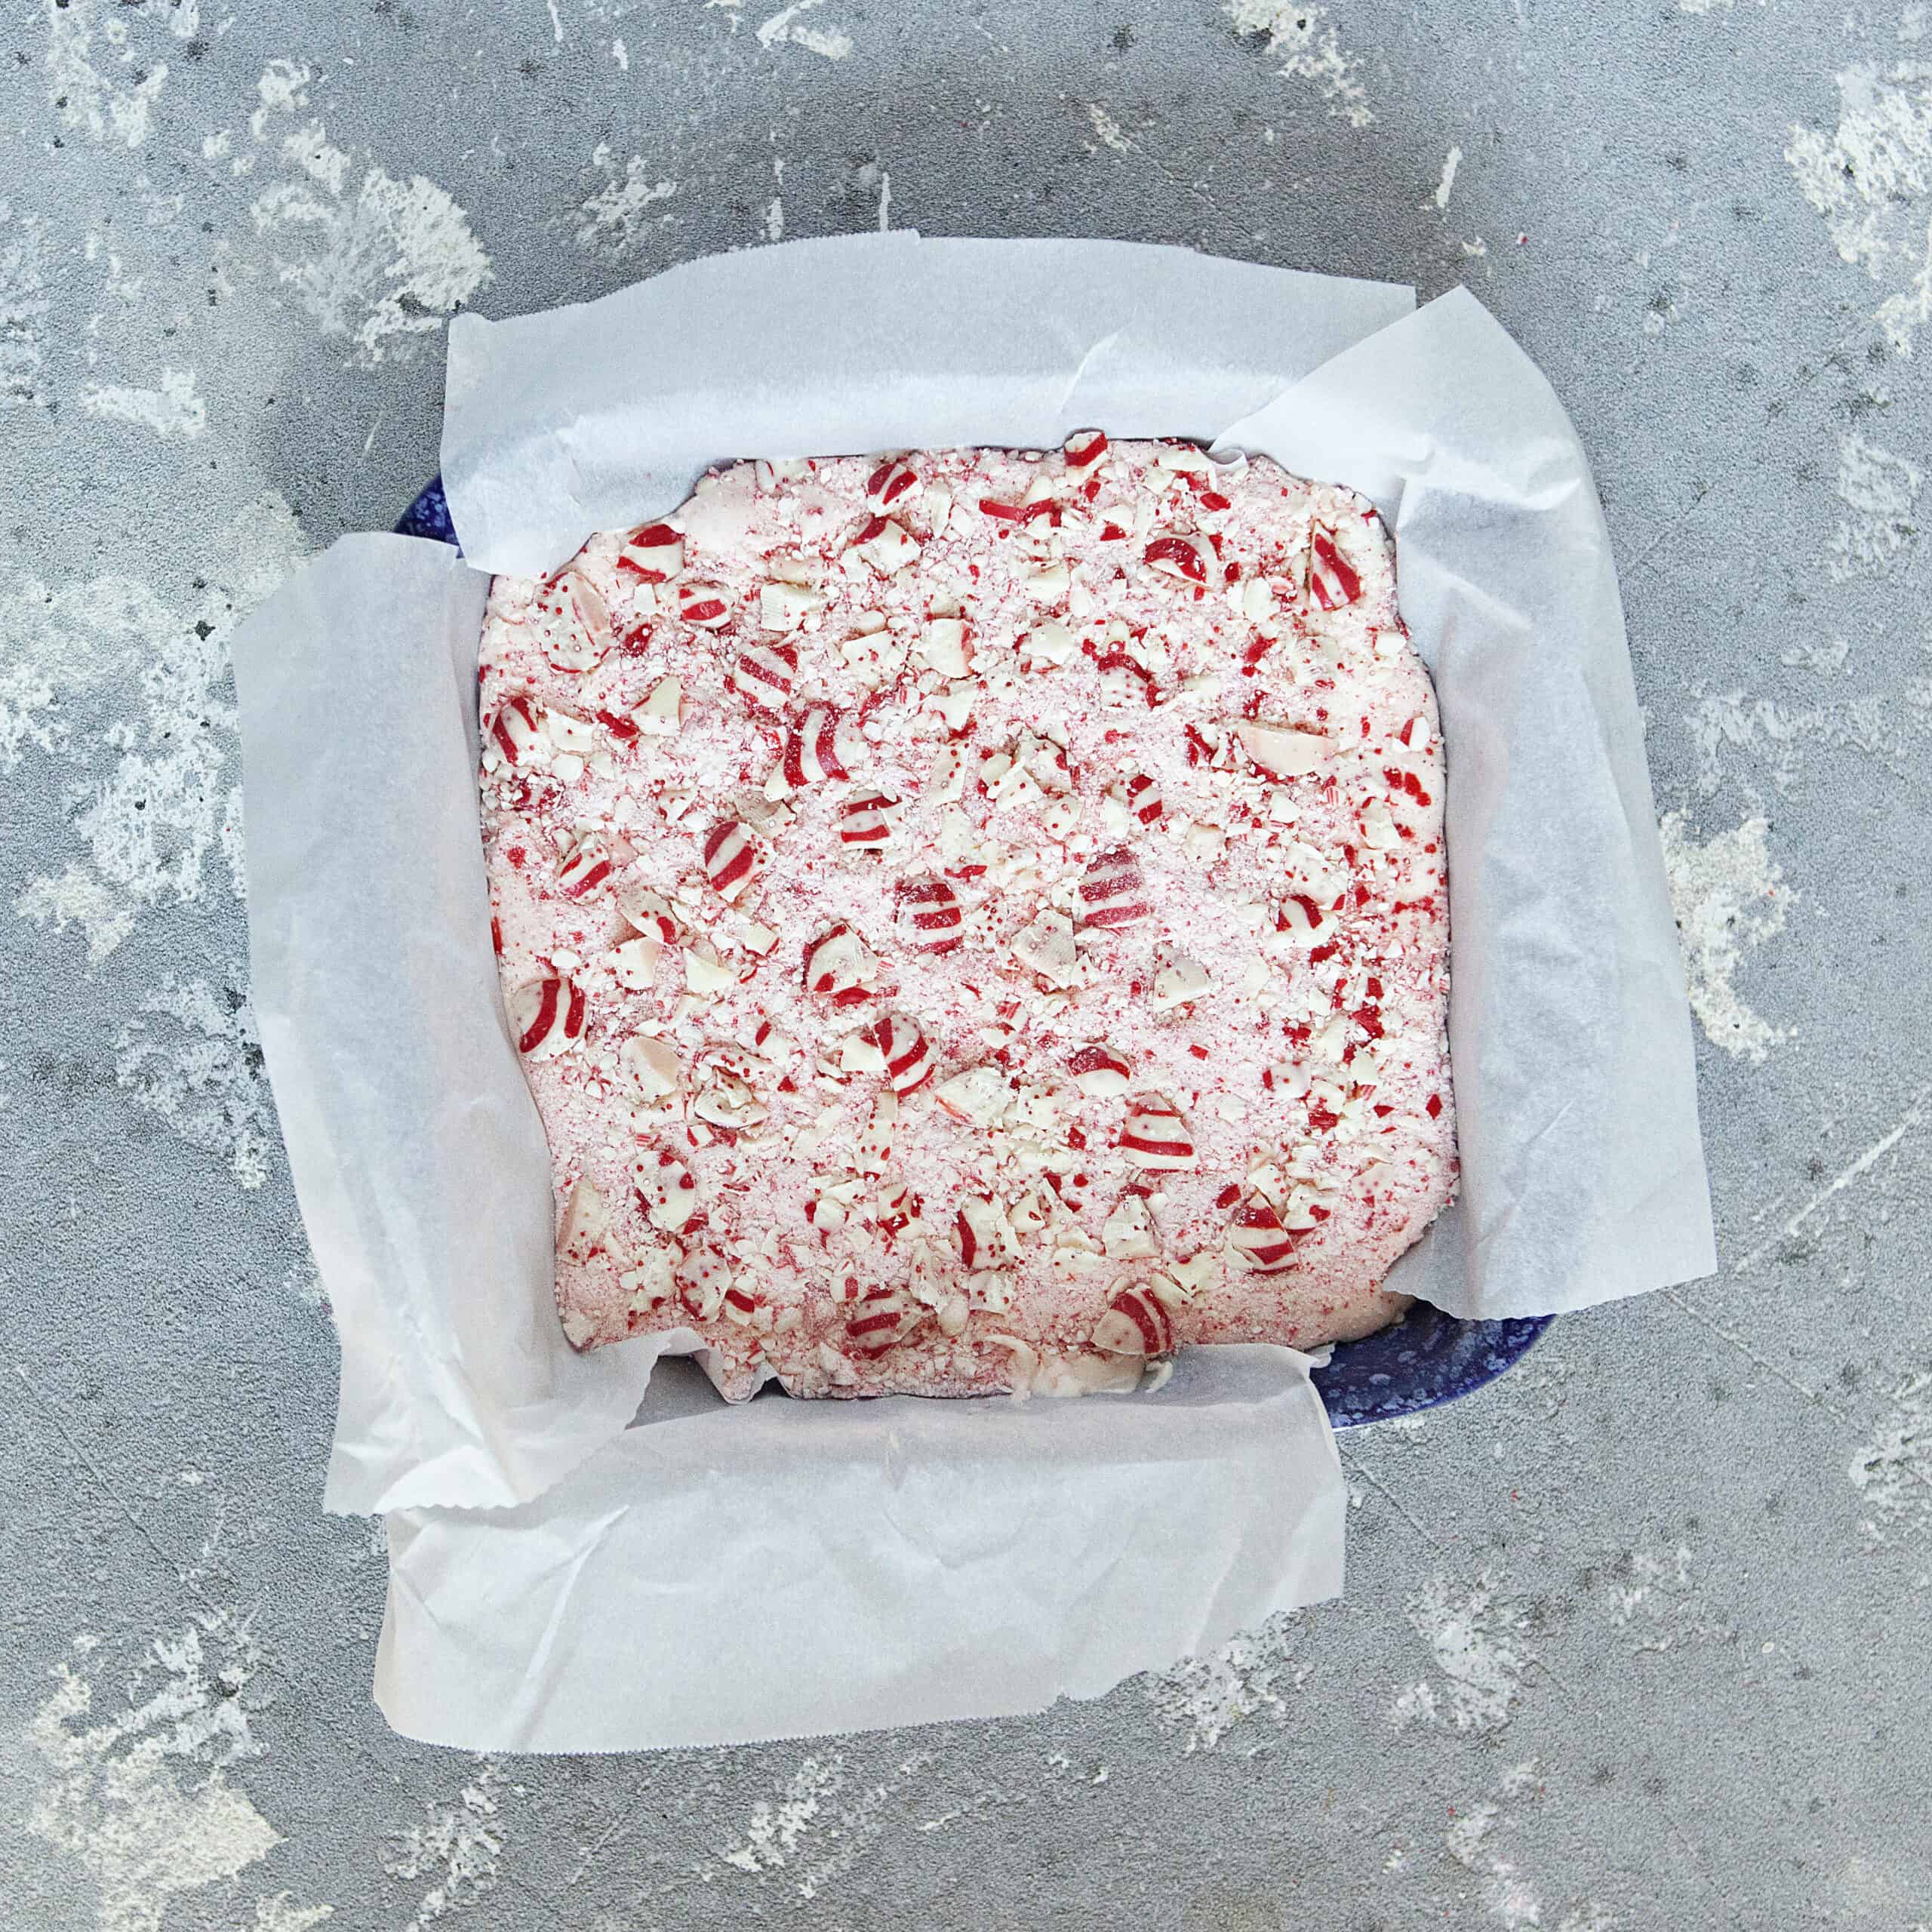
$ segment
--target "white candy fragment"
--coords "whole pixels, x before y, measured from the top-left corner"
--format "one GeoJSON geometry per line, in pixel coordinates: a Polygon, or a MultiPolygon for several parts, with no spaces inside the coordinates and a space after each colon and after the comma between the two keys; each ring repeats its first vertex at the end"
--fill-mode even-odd
{"type": "Polygon", "coordinates": [[[980,1128],[991,1128],[1004,1118],[1014,1098],[1010,1077],[994,1067],[982,1065],[968,1069],[937,1087],[934,1095],[943,1108],[961,1121],[980,1128]]]}
{"type": "Polygon", "coordinates": [[[595,668],[608,653],[613,641],[608,610],[601,595],[580,571],[568,568],[540,591],[531,608],[531,620],[540,647],[551,664],[558,670],[583,672],[595,668]]]}
{"type": "Polygon", "coordinates": [[[736,968],[721,958],[709,944],[702,942],[683,949],[682,958],[687,990],[700,998],[709,998],[731,989],[738,983],[736,968]]]}
{"type": "Polygon", "coordinates": [[[860,1139],[857,1152],[857,1164],[861,1174],[876,1177],[884,1175],[890,1164],[899,1111],[898,1096],[888,1086],[880,1090],[875,1098],[869,1124],[860,1139]]]}
{"type": "Polygon", "coordinates": [[[1151,1212],[1145,1197],[1136,1192],[1124,1195],[1102,1227],[1102,1241],[1109,1259],[1120,1260],[1149,1259],[1159,1255],[1160,1249],[1151,1212]]]}
{"type": "Polygon", "coordinates": [[[650,1312],[671,1297],[674,1290],[673,1265],[670,1254],[661,1249],[653,1249],[645,1255],[634,1267],[620,1274],[620,1284],[626,1294],[629,1311],[635,1312],[650,1312]]]}
{"type": "Polygon", "coordinates": [[[1155,973],[1149,1001],[1154,1011],[1161,1011],[1198,998],[1211,986],[1211,977],[1204,964],[1186,955],[1178,955],[1155,973]]]}
{"type": "Polygon", "coordinates": [[[1361,814],[1364,842],[1372,849],[1386,851],[1394,848],[1400,843],[1400,835],[1386,804],[1379,798],[1370,798],[1363,807],[1361,814]]]}
{"type": "Polygon", "coordinates": [[[644,700],[630,712],[631,721],[645,735],[666,736],[676,733],[681,722],[683,697],[681,679],[669,675],[659,681],[644,700]]]}
{"type": "Polygon", "coordinates": [[[1023,662],[1032,667],[1044,666],[1054,667],[1066,664],[1079,654],[1079,640],[1069,625],[1054,619],[1034,628],[1020,640],[1020,652],[1023,662]]]}
{"type": "Polygon", "coordinates": [[[1092,1097],[1112,1097],[1126,1092],[1132,1078],[1132,1065],[1125,1055],[1113,1048],[1096,1043],[1077,1050],[1067,1064],[1081,1091],[1092,1097]]]}
{"type": "Polygon", "coordinates": [[[595,725],[570,713],[553,708],[544,713],[543,728],[547,739],[559,753],[586,758],[598,749],[599,740],[595,725]]]}
{"type": "Polygon", "coordinates": [[[621,986],[631,991],[648,990],[654,983],[663,946],[655,937],[640,934],[620,943],[608,955],[614,974],[621,986]]]}
{"type": "Polygon", "coordinates": [[[1241,720],[1232,727],[1254,763],[1272,777],[1284,780],[1308,775],[1327,761],[1332,749],[1327,738],[1317,732],[1241,720]]]}
{"type": "Polygon", "coordinates": [[[813,589],[790,583],[772,580],[760,586],[760,623],[768,631],[785,632],[796,629],[806,619],[823,609],[826,599],[813,589]]]}
{"type": "Polygon", "coordinates": [[[718,1314],[733,1281],[732,1272],[724,1257],[711,1249],[700,1247],[685,1257],[674,1272],[680,1300],[690,1313],[700,1320],[709,1320],[718,1314]]]}
{"type": "Polygon", "coordinates": [[[626,919],[641,932],[654,937],[666,945],[676,943],[679,936],[679,926],[669,903],[658,894],[645,888],[634,878],[620,878],[614,891],[618,906],[626,919]]]}
{"type": "Polygon", "coordinates": [[[964,620],[955,616],[928,618],[923,629],[918,652],[928,667],[950,680],[966,677],[972,662],[966,642],[964,620]]]}
{"type": "Polygon", "coordinates": [[[1014,935],[1011,943],[1014,955],[1025,966],[1054,986],[1063,988],[1072,985],[1078,976],[1078,958],[1072,918],[1067,913],[1046,906],[1014,935]]]}
{"type": "Polygon", "coordinates": [[[955,1215],[955,1234],[962,1266],[969,1270],[1005,1266],[1019,1257],[1019,1242],[1000,1204],[986,1197],[974,1195],[964,1198],[955,1215]]]}
{"type": "Polygon", "coordinates": [[[721,1069],[711,1069],[706,1083],[691,1102],[691,1112],[702,1120],[733,1131],[740,1131],[760,1124],[768,1117],[768,1109],[744,1080],[721,1069]]]}
{"type": "Polygon", "coordinates": [[[557,1237],[558,1251],[561,1257],[580,1265],[600,1251],[611,1221],[611,1205],[607,1196],[587,1174],[577,1179],[569,1195],[557,1237]]]}
{"type": "Polygon", "coordinates": [[[865,527],[853,548],[881,577],[890,577],[909,564],[919,555],[920,546],[896,521],[875,515],[865,527]]]}
{"type": "Polygon", "coordinates": [[[677,1155],[667,1151],[655,1154],[641,1152],[631,1162],[630,1175],[651,1224],[672,1234],[680,1232],[697,1212],[701,1202],[698,1184],[685,1163],[677,1155]]]}
{"type": "Polygon", "coordinates": [[[815,940],[808,949],[804,967],[805,983],[810,992],[829,996],[836,1001],[869,985],[881,962],[856,932],[841,921],[815,940]]]}
{"type": "Polygon", "coordinates": [[[618,1054],[618,1066],[623,1080],[638,1096],[646,1101],[658,1100],[676,1092],[681,1080],[681,1065],[674,1049],[665,1041],[641,1034],[625,1042],[618,1054]]]}

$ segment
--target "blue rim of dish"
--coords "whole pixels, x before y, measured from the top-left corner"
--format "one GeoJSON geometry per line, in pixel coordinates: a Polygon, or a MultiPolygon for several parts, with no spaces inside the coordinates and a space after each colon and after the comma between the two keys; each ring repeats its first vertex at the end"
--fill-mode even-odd
{"type": "MultiPolygon", "coordinates": [[[[1454,1401],[1494,1380],[1519,1361],[1539,1338],[1552,1319],[1548,1316],[1474,1321],[1452,1317],[1426,1304],[1417,1303],[1398,1322],[1362,1338],[1335,1346],[1330,1361],[1312,1374],[1337,1429],[1389,1420],[1454,1401]]],[[[421,492],[395,526],[396,533],[460,547],[439,475],[421,492]]]]}

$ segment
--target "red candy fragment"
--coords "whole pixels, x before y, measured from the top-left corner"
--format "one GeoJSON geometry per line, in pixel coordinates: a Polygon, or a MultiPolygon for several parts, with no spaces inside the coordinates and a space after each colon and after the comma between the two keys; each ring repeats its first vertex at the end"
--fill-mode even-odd
{"type": "Polygon", "coordinates": [[[1098,855],[1089,862],[1078,890],[1081,919],[1087,925],[1114,928],[1130,925],[1147,915],[1149,908],[1144,897],[1144,884],[1138,860],[1131,849],[1124,847],[1098,855]]]}
{"type": "Polygon", "coordinates": [[[1144,774],[1135,773],[1124,782],[1131,810],[1143,824],[1152,825],[1161,817],[1164,809],[1163,799],[1155,780],[1144,774]]]}
{"type": "Polygon", "coordinates": [[[931,954],[943,954],[955,950],[963,942],[964,915],[957,893],[947,881],[937,877],[902,882],[898,890],[896,924],[900,941],[912,949],[931,954]]]}
{"type": "Polygon", "coordinates": [[[1147,545],[1143,558],[1150,568],[1161,574],[1192,584],[1204,585],[1209,580],[1209,572],[1215,561],[1211,548],[1198,537],[1168,534],[1156,537],[1147,545]]]}
{"type": "Polygon", "coordinates": [[[1106,434],[1097,430],[1079,433],[1067,439],[1063,447],[1066,466],[1069,471],[1083,475],[1091,475],[1101,464],[1110,447],[1106,434]]]}
{"type": "Polygon", "coordinates": [[[889,460],[879,464],[869,478],[866,488],[867,497],[882,510],[917,485],[918,478],[909,466],[901,460],[889,460]]]}
{"type": "Polygon", "coordinates": [[[645,526],[634,532],[620,550],[616,562],[619,576],[651,584],[666,583],[683,567],[682,541],[680,534],[667,524],[660,522],[645,526]]]}
{"type": "Polygon", "coordinates": [[[918,1025],[901,1013],[886,1016],[867,1030],[866,1036],[885,1059],[887,1079],[895,1091],[902,1094],[913,1091],[931,1075],[935,1064],[928,1043],[918,1025]]]}
{"type": "Polygon", "coordinates": [[[1117,1143],[1134,1164],[1147,1170],[1168,1171],[1193,1168],[1195,1161],[1195,1146],[1192,1134],[1180,1110],[1160,1095],[1140,1095],[1132,1100],[1117,1143]]]}
{"type": "Polygon", "coordinates": [[[527,694],[517,694],[504,700],[489,724],[489,734],[509,764],[513,766],[541,755],[545,743],[543,727],[543,709],[527,694]]]}
{"type": "Polygon", "coordinates": [[[771,712],[780,710],[791,692],[798,666],[798,651],[793,645],[760,639],[742,643],[727,682],[757,709],[771,712]]]}
{"type": "Polygon", "coordinates": [[[863,743],[852,724],[834,707],[816,704],[808,708],[791,728],[787,737],[783,766],[786,781],[796,788],[823,782],[827,779],[849,779],[863,743]]]}
{"type": "Polygon", "coordinates": [[[506,1002],[519,1053],[535,1060],[555,1057],[576,1044],[583,1035],[588,1015],[583,991],[561,976],[552,976],[518,988],[506,1002]]]}
{"type": "Polygon", "coordinates": [[[1149,1289],[1134,1287],[1115,1294],[1093,1332],[1093,1346],[1105,1352],[1118,1355],[1153,1356],[1169,1352],[1175,1345],[1171,1321],[1166,1307],[1149,1289]]]}
{"type": "Polygon", "coordinates": [[[724,595],[717,586],[684,581],[679,583],[676,589],[678,615],[687,623],[709,629],[721,629],[729,620],[729,606],[724,595]]]}
{"type": "Polygon", "coordinates": [[[848,847],[875,849],[884,846],[890,839],[891,827],[890,814],[896,808],[898,801],[878,792],[866,792],[845,800],[840,807],[836,832],[841,843],[848,847]]]}
{"type": "Polygon", "coordinates": [[[605,841],[593,830],[582,834],[558,860],[558,881],[560,890],[571,899],[580,899],[610,879],[614,863],[605,841]]]}
{"type": "Polygon", "coordinates": [[[756,849],[749,829],[740,821],[722,821],[708,835],[703,850],[703,866],[709,883],[725,899],[736,898],[749,881],[755,863],[756,849]]]}
{"type": "Polygon", "coordinates": [[[1334,611],[1357,601],[1361,594],[1361,578],[1338,549],[1334,531],[1317,525],[1311,532],[1309,589],[1324,611],[1334,611]]]}

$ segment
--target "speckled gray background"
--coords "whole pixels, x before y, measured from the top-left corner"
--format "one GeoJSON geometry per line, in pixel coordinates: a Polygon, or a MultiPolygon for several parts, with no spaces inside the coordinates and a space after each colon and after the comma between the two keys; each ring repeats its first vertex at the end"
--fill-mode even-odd
{"type": "Polygon", "coordinates": [[[511,0],[485,5],[8,0],[0,26],[0,1091],[5,1324],[0,1420],[0,1900],[21,1928],[667,1927],[763,1920],[829,1927],[1226,1927],[1921,1926],[1932,1920],[1932,1316],[1928,1316],[1932,673],[1914,509],[1932,441],[1924,381],[1932,43],[1924,7],[1746,1],[1048,5],[511,0]],[[1036,1718],[764,1748],[598,1760],[470,1760],[395,1740],[367,1697],[384,1579],[375,1526],[318,1511],[336,1371],[248,1026],[243,909],[227,857],[238,769],[223,644],[234,616],[302,550],[394,518],[435,466],[442,320],[459,300],[501,315],[602,291],[699,253],[878,223],[937,233],[1115,235],[1478,294],[1546,370],[1592,450],[1616,543],[1700,1011],[1702,1091],[1725,1272],[1716,1280],[1562,1321],[1518,1374],[1449,1411],[1346,1439],[1355,1501],[1349,1598],[1245,1638],[1218,1657],[1036,1718]]]}

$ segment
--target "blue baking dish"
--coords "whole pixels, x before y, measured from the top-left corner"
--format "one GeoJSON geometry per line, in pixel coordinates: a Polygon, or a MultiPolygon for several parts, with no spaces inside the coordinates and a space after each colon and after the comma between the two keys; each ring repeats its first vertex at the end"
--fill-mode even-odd
{"type": "MultiPolygon", "coordinates": [[[[1313,1378],[1337,1429],[1390,1420],[1452,1401],[1493,1381],[1523,1357],[1549,1324],[1549,1316],[1489,1321],[1461,1320],[1419,1303],[1399,1322],[1362,1339],[1335,1346],[1329,1363],[1315,1371],[1313,1378]]],[[[439,476],[419,494],[394,528],[398,534],[457,546],[457,540],[439,476]]]]}

